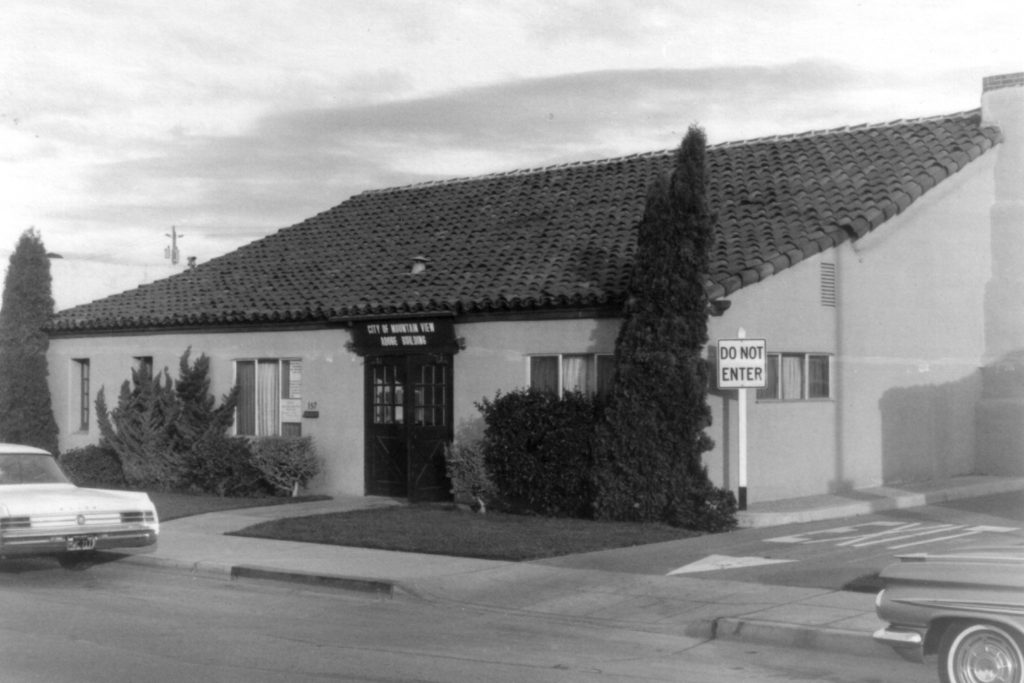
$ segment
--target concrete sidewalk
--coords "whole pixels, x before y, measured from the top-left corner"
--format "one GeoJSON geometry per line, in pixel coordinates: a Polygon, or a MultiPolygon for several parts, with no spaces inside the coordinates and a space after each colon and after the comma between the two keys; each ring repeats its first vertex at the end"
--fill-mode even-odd
{"type": "MultiPolygon", "coordinates": [[[[527,562],[516,563],[269,540],[223,535],[267,520],[402,504],[388,498],[340,497],[333,500],[255,508],[201,515],[163,523],[158,548],[151,554],[128,556],[125,561],[215,578],[287,581],[373,593],[380,596],[468,604],[480,607],[528,612],[650,632],[683,633],[695,637],[732,639],[874,656],[896,657],[890,648],[874,643],[870,634],[881,625],[874,614],[873,595],[816,588],[789,587],[681,576],[658,576],[553,567],[527,562]]],[[[850,495],[787,501],[785,509],[752,508],[743,514],[746,527],[843,517],[862,513],[850,504],[867,503],[892,507],[864,509],[863,513],[980,495],[1024,489],[1024,478],[967,477],[902,491],[891,488],[855,494],[864,498],[851,500],[850,495]]]]}

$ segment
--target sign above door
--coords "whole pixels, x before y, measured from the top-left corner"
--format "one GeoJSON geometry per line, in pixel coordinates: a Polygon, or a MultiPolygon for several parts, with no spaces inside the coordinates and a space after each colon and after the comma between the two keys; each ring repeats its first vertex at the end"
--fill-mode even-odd
{"type": "Polygon", "coordinates": [[[405,354],[424,352],[443,352],[452,353],[458,350],[458,343],[455,337],[454,322],[449,319],[386,320],[359,321],[352,323],[352,350],[362,355],[405,354]]]}

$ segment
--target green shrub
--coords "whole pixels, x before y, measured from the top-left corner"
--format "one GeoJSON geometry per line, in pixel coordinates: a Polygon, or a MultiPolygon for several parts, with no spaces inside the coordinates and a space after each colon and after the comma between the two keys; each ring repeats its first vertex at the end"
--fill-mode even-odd
{"type": "Polygon", "coordinates": [[[96,400],[97,419],[101,434],[100,445],[113,451],[119,459],[127,484],[134,489],[173,489],[179,485],[183,474],[182,466],[183,454],[173,447],[173,425],[180,411],[176,402],[171,380],[166,370],[153,378],[148,371],[133,368],[131,381],[122,382],[116,406],[108,411],[104,387],[99,390],[96,400]]]}
{"type": "Polygon", "coordinates": [[[211,493],[224,497],[254,497],[273,494],[273,487],[269,484],[261,471],[254,464],[249,442],[246,438],[216,434],[205,438],[193,445],[185,461],[185,474],[183,485],[190,490],[211,493]]]}
{"type": "Polygon", "coordinates": [[[279,494],[292,495],[309,483],[321,470],[321,463],[310,437],[293,437],[272,436],[250,439],[253,465],[261,472],[266,480],[279,494]]]}
{"type": "Polygon", "coordinates": [[[100,445],[112,450],[118,459],[128,486],[138,489],[198,489],[217,493],[229,488],[248,488],[248,473],[241,469],[233,447],[225,449],[226,462],[218,462],[214,446],[224,446],[223,439],[231,425],[238,392],[237,387],[223,397],[219,408],[209,392],[209,359],[204,353],[191,363],[189,346],[179,360],[179,378],[173,383],[166,368],[155,375],[142,368],[132,369],[131,380],[122,382],[116,407],[108,410],[104,386],[100,388],[96,400],[96,415],[101,434],[100,445]],[[198,457],[196,449],[214,457],[210,462],[198,457]],[[201,468],[198,472],[189,472],[192,465],[201,468]]]}
{"type": "Polygon", "coordinates": [[[482,447],[486,467],[495,485],[499,497],[513,504],[541,514],[557,516],[590,517],[593,498],[592,483],[594,427],[602,408],[596,399],[577,393],[570,393],[561,398],[531,389],[497,395],[493,402],[486,399],[476,405],[484,415],[486,426],[482,447]]]}
{"type": "Polygon", "coordinates": [[[452,484],[452,492],[455,502],[474,505],[480,513],[485,513],[488,506],[495,500],[496,488],[488,473],[481,448],[459,443],[454,443],[446,446],[445,457],[447,475],[452,484]]]}
{"type": "Polygon", "coordinates": [[[116,488],[122,488],[126,486],[125,477],[116,453],[111,449],[96,445],[89,445],[84,447],[68,450],[60,455],[59,462],[63,470],[74,484],[85,487],[116,488]]]}
{"type": "Polygon", "coordinates": [[[732,491],[714,486],[706,476],[689,480],[684,486],[683,490],[676,493],[669,504],[666,522],[673,526],[713,533],[729,531],[735,528],[737,523],[736,514],[738,508],[736,498],[732,491]]]}

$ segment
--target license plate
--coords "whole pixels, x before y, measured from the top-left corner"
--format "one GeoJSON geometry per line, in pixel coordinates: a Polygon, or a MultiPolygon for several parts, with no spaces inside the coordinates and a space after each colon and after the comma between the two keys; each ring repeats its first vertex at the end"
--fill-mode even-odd
{"type": "Polygon", "coordinates": [[[96,536],[75,536],[66,538],[67,551],[80,551],[93,550],[96,545],[96,536]]]}

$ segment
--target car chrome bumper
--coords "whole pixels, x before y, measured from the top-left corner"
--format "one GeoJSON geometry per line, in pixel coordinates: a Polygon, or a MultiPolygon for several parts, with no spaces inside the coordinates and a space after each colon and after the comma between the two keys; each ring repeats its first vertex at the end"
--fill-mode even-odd
{"type": "Polygon", "coordinates": [[[43,534],[39,533],[9,532],[0,536],[0,557],[19,557],[77,552],[69,550],[69,539],[91,537],[95,539],[93,550],[116,550],[124,548],[147,548],[154,549],[157,542],[157,530],[149,528],[138,527],[127,529],[98,529],[85,532],[81,530],[49,530],[43,534]]]}
{"type": "Polygon", "coordinates": [[[896,628],[890,625],[874,632],[873,637],[876,641],[893,647],[901,656],[916,661],[921,661],[923,656],[924,633],[915,630],[896,628]]]}

